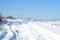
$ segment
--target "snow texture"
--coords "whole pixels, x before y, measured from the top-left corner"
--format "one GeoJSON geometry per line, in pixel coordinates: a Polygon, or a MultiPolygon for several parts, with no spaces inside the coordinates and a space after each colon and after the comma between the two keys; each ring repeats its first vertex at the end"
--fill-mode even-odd
{"type": "Polygon", "coordinates": [[[24,19],[26,20],[22,19],[24,20],[18,19],[4,19],[3,22],[0,22],[1,23],[0,26],[0,40],[60,40],[60,21],[40,21],[28,20],[24,19]]]}

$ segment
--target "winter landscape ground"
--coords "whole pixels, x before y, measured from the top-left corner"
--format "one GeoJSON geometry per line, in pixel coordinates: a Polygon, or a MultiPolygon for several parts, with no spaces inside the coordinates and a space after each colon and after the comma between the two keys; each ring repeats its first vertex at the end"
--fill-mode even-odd
{"type": "Polygon", "coordinates": [[[37,21],[33,20],[21,19],[3,19],[3,22],[0,22],[0,40],[60,40],[60,21],[37,21]]]}

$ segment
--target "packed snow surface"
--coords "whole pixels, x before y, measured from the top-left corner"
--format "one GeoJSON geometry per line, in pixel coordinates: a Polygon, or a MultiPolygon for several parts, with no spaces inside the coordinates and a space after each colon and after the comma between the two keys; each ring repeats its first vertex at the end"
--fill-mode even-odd
{"type": "Polygon", "coordinates": [[[26,20],[22,19],[24,20],[18,19],[7,19],[3,20],[3,22],[0,22],[0,40],[60,40],[60,21],[40,21],[28,20],[24,19],[26,20]]]}

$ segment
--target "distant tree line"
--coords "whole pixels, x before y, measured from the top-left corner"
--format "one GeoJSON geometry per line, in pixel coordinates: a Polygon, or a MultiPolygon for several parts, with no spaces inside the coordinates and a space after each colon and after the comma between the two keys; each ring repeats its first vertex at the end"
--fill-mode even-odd
{"type": "Polygon", "coordinates": [[[6,17],[1,14],[3,13],[0,13],[0,20],[3,19],[14,19],[14,17],[10,16],[8,16],[6,17]]]}

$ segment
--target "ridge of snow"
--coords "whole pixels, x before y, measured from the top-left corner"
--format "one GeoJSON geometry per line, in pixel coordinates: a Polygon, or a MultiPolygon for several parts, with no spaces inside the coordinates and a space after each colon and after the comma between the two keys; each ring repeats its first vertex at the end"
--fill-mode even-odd
{"type": "Polygon", "coordinates": [[[2,25],[0,25],[1,27],[0,28],[2,28],[2,31],[0,31],[0,40],[60,40],[60,23],[59,25],[60,21],[38,21],[28,20],[14,19],[6,19],[7,23],[6,23],[2,25]]]}

